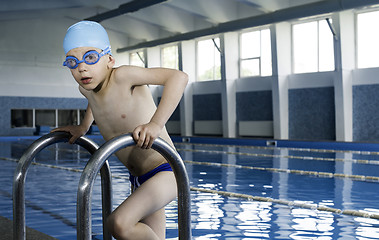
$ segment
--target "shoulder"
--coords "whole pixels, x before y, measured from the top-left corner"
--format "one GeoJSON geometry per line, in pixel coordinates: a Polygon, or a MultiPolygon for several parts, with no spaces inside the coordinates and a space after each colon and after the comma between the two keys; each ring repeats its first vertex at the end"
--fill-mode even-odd
{"type": "Polygon", "coordinates": [[[115,82],[119,84],[123,84],[126,82],[129,84],[133,85],[137,84],[138,86],[139,79],[143,78],[146,73],[147,69],[142,67],[134,66],[124,65],[113,69],[113,77],[115,82]]]}
{"type": "Polygon", "coordinates": [[[127,77],[131,77],[136,74],[140,73],[145,70],[145,68],[134,66],[125,65],[115,68],[114,69],[114,76],[118,78],[121,78],[127,76],[127,77]]]}

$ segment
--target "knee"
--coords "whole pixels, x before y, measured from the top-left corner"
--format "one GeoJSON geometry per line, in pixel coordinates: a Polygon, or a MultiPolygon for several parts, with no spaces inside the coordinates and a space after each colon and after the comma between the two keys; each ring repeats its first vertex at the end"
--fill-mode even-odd
{"type": "Polygon", "coordinates": [[[129,239],[128,235],[129,236],[132,236],[131,232],[132,230],[131,225],[127,223],[116,216],[112,215],[111,215],[107,218],[106,222],[106,226],[108,230],[112,235],[114,238],[119,239],[129,239]]]}

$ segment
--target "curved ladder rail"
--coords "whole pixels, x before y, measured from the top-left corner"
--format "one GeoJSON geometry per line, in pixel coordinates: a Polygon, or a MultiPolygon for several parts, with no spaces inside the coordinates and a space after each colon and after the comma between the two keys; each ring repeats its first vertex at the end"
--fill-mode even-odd
{"type": "MultiPolygon", "coordinates": [[[[14,174],[13,185],[13,240],[26,240],[25,221],[25,180],[30,164],[37,154],[46,147],[59,142],[67,142],[71,137],[69,133],[63,132],[52,132],[34,141],[24,153],[20,159],[14,174]]],[[[111,174],[108,162],[105,162],[100,172],[101,176],[102,197],[103,215],[103,223],[110,214],[112,210],[111,187],[111,174]]],[[[94,154],[98,148],[97,144],[85,137],[81,137],[74,142],[86,149],[92,154],[94,154]]],[[[104,239],[111,239],[111,235],[103,228],[104,239]]]]}
{"type": "MultiPolygon", "coordinates": [[[[136,144],[130,134],[125,134],[114,138],[108,141],[101,146],[92,157],[85,168],[80,179],[78,191],[77,210],[77,240],[90,240],[92,227],[91,216],[91,203],[92,189],[96,175],[99,170],[101,165],[114,153],[122,148],[134,145],[136,144]]],[[[161,139],[157,138],[151,147],[165,157],[170,164],[176,177],[178,193],[178,214],[179,236],[179,240],[191,240],[191,234],[190,196],[189,179],[183,162],[180,156],[171,146],[161,139]]]]}

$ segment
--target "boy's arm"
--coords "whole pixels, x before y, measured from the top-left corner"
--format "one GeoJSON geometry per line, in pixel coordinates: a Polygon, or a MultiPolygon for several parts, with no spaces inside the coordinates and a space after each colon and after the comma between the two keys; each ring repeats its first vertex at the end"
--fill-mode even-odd
{"type": "Polygon", "coordinates": [[[79,126],[84,130],[84,134],[83,135],[87,132],[88,132],[88,131],[92,124],[94,120],[94,118],[92,112],[92,111],[89,105],[88,105],[86,110],[85,115],[79,126]]]}
{"type": "Polygon", "coordinates": [[[147,74],[143,74],[144,78],[140,84],[163,85],[164,87],[161,99],[156,111],[152,117],[149,123],[142,125],[138,126],[133,132],[133,136],[136,141],[138,146],[145,148],[150,148],[156,138],[160,135],[161,131],[181,100],[183,93],[188,81],[188,76],[183,72],[177,70],[169,69],[158,68],[156,69],[145,69],[147,74]]]}
{"type": "Polygon", "coordinates": [[[83,119],[80,124],[81,125],[71,125],[57,128],[52,130],[52,132],[61,131],[69,132],[71,134],[71,138],[69,139],[69,143],[71,144],[75,142],[78,138],[84,135],[89,129],[91,125],[94,120],[90,106],[88,104],[87,109],[85,115],[83,119]]]}

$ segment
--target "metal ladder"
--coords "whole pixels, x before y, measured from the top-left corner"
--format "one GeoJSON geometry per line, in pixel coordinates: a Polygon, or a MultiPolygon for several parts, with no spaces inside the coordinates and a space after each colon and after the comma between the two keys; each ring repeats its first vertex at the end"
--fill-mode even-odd
{"type": "MultiPolygon", "coordinates": [[[[43,136],[31,144],[21,157],[16,168],[13,181],[13,240],[26,240],[25,214],[25,181],[28,170],[32,161],[38,153],[48,146],[61,142],[67,142],[70,138],[70,134],[65,132],[54,132],[43,136]]],[[[111,186],[111,172],[107,161],[104,162],[100,171],[101,177],[102,199],[103,221],[103,231],[104,239],[111,239],[111,235],[107,231],[104,223],[106,219],[110,214],[112,210],[112,202],[111,195],[112,191],[111,186]]],[[[99,147],[97,144],[85,137],[81,137],[74,142],[86,149],[93,155],[99,147]]]]}
{"type": "MultiPolygon", "coordinates": [[[[91,214],[91,208],[92,188],[97,174],[100,170],[101,179],[102,197],[103,239],[108,240],[112,239],[110,234],[105,225],[105,221],[112,211],[112,197],[111,174],[107,159],[118,150],[136,144],[130,134],[126,134],[112,139],[105,143],[99,148],[97,144],[85,137],[78,138],[75,143],[86,149],[93,155],[84,169],[79,182],[77,198],[77,240],[90,240],[92,227],[91,214]]],[[[31,144],[21,157],[15,171],[13,183],[13,240],[26,240],[25,214],[25,190],[24,190],[26,175],[30,165],[35,156],[46,147],[59,142],[68,142],[71,134],[64,132],[54,132],[41,137],[31,144]]],[[[171,146],[161,139],[156,139],[152,147],[162,155],[170,164],[176,177],[178,192],[178,210],[179,240],[189,240],[193,237],[191,231],[190,194],[189,179],[183,162],[180,156],[171,146]]]]}
{"type": "MultiPolygon", "coordinates": [[[[113,138],[105,143],[94,153],[84,169],[79,184],[77,198],[77,240],[91,240],[91,230],[92,226],[91,219],[91,204],[92,188],[97,174],[100,168],[107,159],[114,153],[122,148],[135,145],[133,138],[130,134],[126,134],[113,138]]],[[[176,177],[178,192],[178,210],[179,240],[190,240],[192,236],[191,229],[190,200],[190,189],[188,176],[183,162],[179,154],[168,144],[163,139],[157,138],[151,147],[165,157],[170,164],[176,177]]]]}

